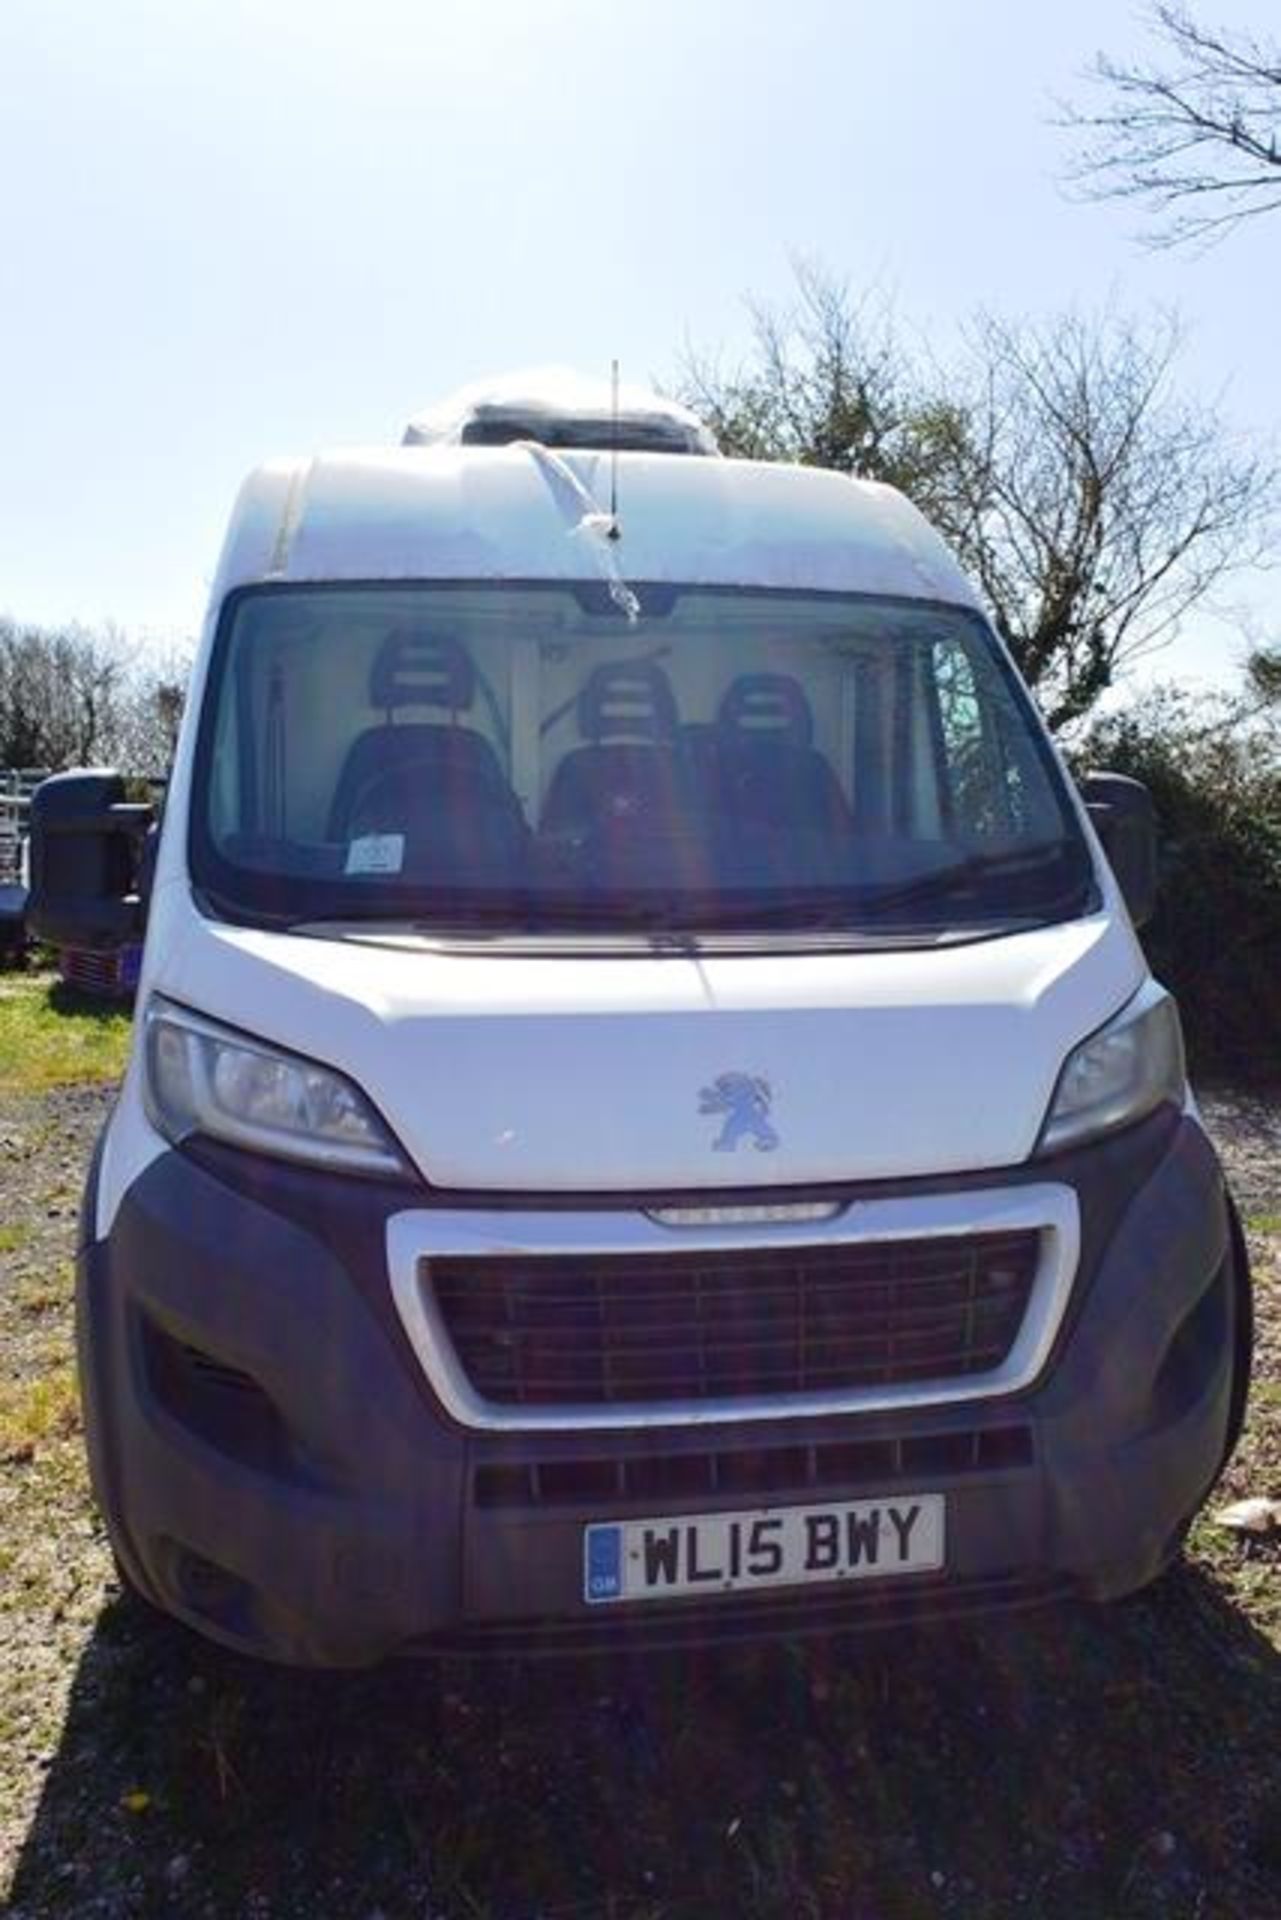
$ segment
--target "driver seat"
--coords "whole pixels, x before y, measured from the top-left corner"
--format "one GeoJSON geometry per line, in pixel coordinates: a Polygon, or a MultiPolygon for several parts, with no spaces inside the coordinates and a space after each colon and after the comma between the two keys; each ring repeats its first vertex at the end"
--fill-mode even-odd
{"type": "Polygon", "coordinates": [[[439,865],[465,872],[470,862],[484,879],[496,861],[505,872],[521,856],[529,834],[521,810],[488,739],[459,720],[474,704],[477,683],[474,662],[457,639],[413,627],[391,630],[375,657],[370,676],[370,704],[386,712],[386,721],[359,734],[348,751],[334,793],[329,816],[329,839],[345,843],[365,834],[396,832],[405,835],[405,868],[439,865]],[[396,721],[393,715],[407,707],[445,711],[447,721],[396,721]]]}

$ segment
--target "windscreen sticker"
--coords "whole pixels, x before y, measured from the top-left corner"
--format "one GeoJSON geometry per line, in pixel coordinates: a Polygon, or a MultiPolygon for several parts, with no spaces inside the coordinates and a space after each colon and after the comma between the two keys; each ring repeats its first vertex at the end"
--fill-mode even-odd
{"type": "Polygon", "coordinates": [[[359,836],[349,843],[345,868],[346,874],[385,874],[400,873],[403,864],[404,834],[389,833],[359,836]]]}

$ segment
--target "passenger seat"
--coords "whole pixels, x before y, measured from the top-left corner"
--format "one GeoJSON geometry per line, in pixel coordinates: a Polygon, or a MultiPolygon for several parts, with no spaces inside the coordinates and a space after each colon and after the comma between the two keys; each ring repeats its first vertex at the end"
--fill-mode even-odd
{"type": "Polygon", "coordinates": [[[852,829],[852,813],[829,761],[813,746],[814,726],[811,706],[799,682],[790,675],[763,672],[738,676],[723,695],[718,714],[718,748],[720,805],[744,831],[802,832],[839,839],[852,829]]]}
{"type": "Polygon", "coordinates": [[[603,832],[661,834],[688,831],[683,761],[677,747],[678,721],[675,698],[665,672],[651,662],[604,664],[595,669],[578,694],[577,715],[580,734],[589,743],[567,752],[554,771],[542,812],[541,829],[551,834],[592,836],[603,832]]]}

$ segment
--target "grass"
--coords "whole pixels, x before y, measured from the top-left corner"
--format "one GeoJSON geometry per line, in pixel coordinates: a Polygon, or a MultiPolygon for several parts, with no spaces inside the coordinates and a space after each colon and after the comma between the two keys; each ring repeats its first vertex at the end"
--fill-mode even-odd
{"type": "Polygon", "coordinates": [[[11,1224],[0,1224],[0,1254],[10,1254],[20,1250],[30,1236],[30,1227],[25,1223],[15,1223],[11,1224]]]}
{"type": "Polygon", "coordinates": [[[13,1303],[23,1315],[36,1317],[63,1307],[74,1297],[75,1271],[71,1261],[62,1261],[50,1272],[38,1270],[20,1275],[12,1286],[13,1303]]]}
{"type": "Polygon", "coordinates": [[[13,1463],[31,1462],[46,1443],[71,1436],[79,1425],[79,1402],[74,1366],[65,1362],[32,1379],[16,1382],[0,1382],[0,1462],[13,1463]]]}
{"type": "Polygon", "coordinates": [[[126,1063],[132,1020],[128,1008],[77,994],[49,976],[23,976],[0,981],[0,1093],[38,1093],[64,1085],[109,1082],[119,1078],[126,1063]]]}

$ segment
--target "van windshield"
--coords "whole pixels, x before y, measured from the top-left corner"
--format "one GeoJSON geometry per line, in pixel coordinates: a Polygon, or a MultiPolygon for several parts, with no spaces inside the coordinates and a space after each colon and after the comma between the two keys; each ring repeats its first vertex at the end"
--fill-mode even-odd
{"type": "Polygon", "coordinates": [[[413,584],[246,589],[228,602],[215,648],[197,755],[190,846],[193,880],[216,913],[273,924],[360,920],[519,931],[824,929],[878,938],[937,939],[1074,916],[1093,902],[1092,864],[1059,773],[1021,689],[980,617],[963,609],[824,593],[636,585],[640,617],[626,618],[601,584],[413,584]]]}

